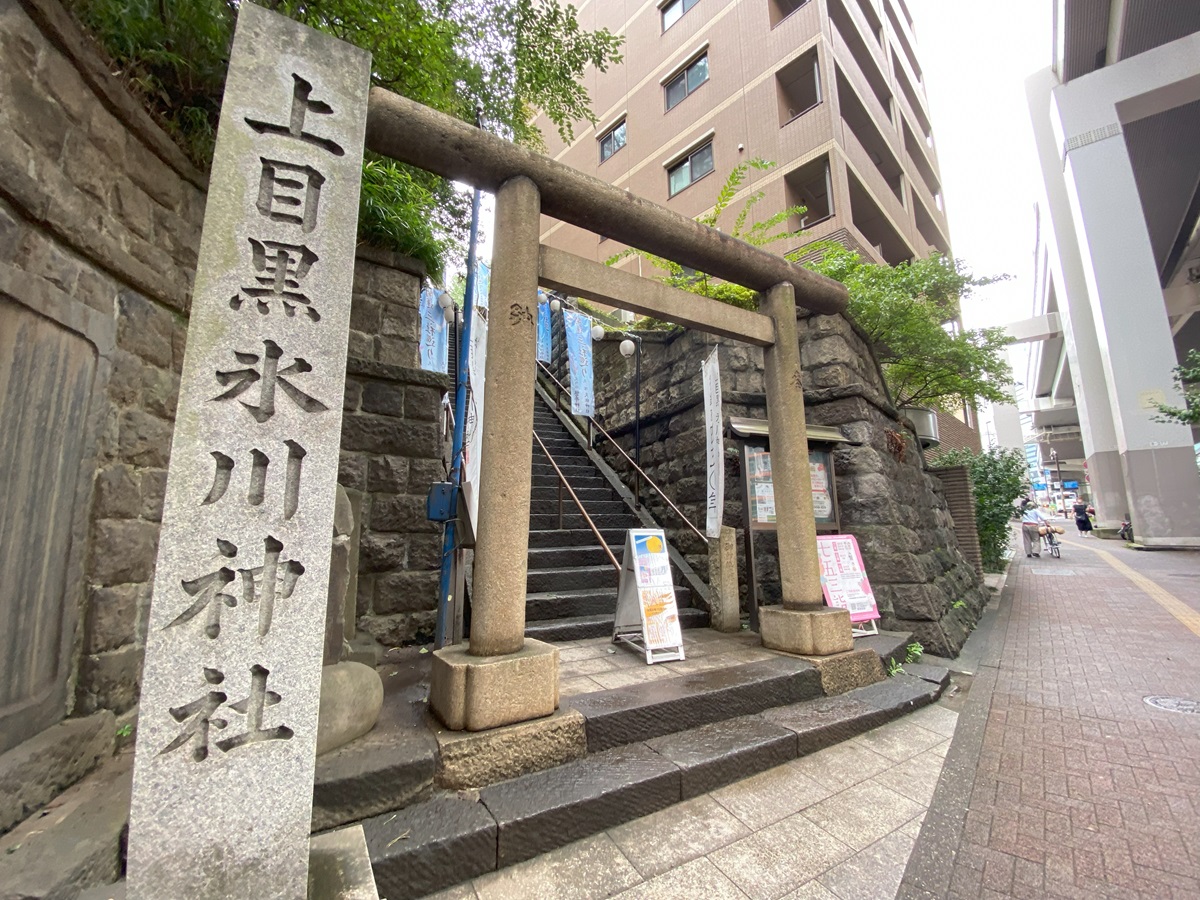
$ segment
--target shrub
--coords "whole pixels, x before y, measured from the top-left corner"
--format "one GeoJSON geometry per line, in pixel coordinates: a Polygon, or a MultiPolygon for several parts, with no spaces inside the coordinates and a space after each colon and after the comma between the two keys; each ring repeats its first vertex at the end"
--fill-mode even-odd
{"type": "Polygon", "coordinates": [[[996,448],[980,453],[959,449],[947,451],[936,459],[936,468],[965,465],[970,473],[976,506],[975,513],[984,570],[991,572],[1002,571],[1010,534],[1010,523],[1013,509],[1012,501],[1026,492],[1028,485],[1026,478],[1027,461],[1019,450],[996,448]]]}

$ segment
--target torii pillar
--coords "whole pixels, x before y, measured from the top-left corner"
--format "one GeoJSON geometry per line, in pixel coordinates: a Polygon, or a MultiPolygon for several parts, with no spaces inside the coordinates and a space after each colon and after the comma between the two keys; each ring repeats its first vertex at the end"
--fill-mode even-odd
{"type": "Polygon", "coordinates": [[[816,529],[812,500],[801,366],[796,325],[796,306],[794,286],[782,282],[766,293],[759,310],[773,318],[776,331],[774,344],[764,349],[765,381],[777,528],[778,557],[784,606],[759,609],[760,633],[764,647],[802,655],[824,656],[854,649],[849,610],[824,606],[816,541],[816,529]]]}

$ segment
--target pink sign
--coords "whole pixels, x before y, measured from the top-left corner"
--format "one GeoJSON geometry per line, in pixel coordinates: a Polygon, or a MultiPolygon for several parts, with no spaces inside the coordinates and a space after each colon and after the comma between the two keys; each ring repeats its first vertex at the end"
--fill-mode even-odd
{"type": "Polygon", "coordinates": [[[851,623],[857,623],[881,618],[876,603],[857,542],[853,535],[838,534],[817,536],[817,544],[823,592],[827,605],[847,609],[850,613],[851,623]]]}

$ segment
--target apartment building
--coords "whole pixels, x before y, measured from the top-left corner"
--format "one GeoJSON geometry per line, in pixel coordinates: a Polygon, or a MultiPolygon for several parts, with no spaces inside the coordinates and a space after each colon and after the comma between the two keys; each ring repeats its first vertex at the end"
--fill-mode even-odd
{"type": "Polygon", "coordinates": [[[1171,371],[1189,349],[1200,348],[1200,169],[1200,4],[1150,0],[1055,0],[1053,64],[1026,80],[1027,95],[1044,185],[1037,254],[1038,274],[1032,320],[1009,327],[1020,338],[1032,341],[1024,407],[1044,467],[1052,448],[1065,468],[1085,475],[1103,524],[1113,525],[1130,512],[1138,539],[1150,544],[1200,546],[1200,483],[1191,428],[1158,420],[1157,404],[1183,405],[1171,371]]]}
{"type": "MultiPolygon", "coordinates": [[[[585,81],[600,122],[577,133],[568,146],[545,126],[551,157],[693,218],[711,209],[730,170],[755,156],[777,163],[769,172],[752,171],[740,194],[765,192],[752,220],[761,220],[789,206],[804,205],[808,211],[789,225],[807,231],[801,239],[772,245],[780,254],[819,240],[836,239],[878,262],[893,263],[950,249],[937,158],[911,16],[903,0],[585,0],[577,5],[583,27],[608,29],[625,35],[624,62],[603,73],[590,70],[585,81]]],[[[619,244],[572,226],[546,220],[542,241],[588,258],[604,260],[622,248],[619,244]]],[[[739,199],[721,225],[729,230],[741,205],[739,199]]]]}

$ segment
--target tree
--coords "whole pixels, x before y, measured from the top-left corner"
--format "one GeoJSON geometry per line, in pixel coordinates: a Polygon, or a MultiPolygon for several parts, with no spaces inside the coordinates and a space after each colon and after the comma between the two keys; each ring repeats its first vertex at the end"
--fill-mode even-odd
{"type": "MultiPolygon", "coordinates": [[[[615,265],[625,258],[635,255],[642,257],[667,274],[658,279],[668,285],[747,309],[757,309],[757,294],[749,288],[715,279],[706,273],[690,270],[673,261],[633,248],[628,248],[605,260],[607,265],[615,265]]],[[[764,196],[764,191],[756,191],[747,197],[732,226],[731,235],[755,246],[765,246],[787,238],[799,236],[800,231],[778,230],[791,218],[803,215],[806,210],[803,206],[790,207],[746,228],[746,223],[753,208],[764,196]]],[[[751,169],[765,172],[774,167],[775,163],[758,158],[753,158],[737,166],[731,171],[722,187],[712,210],[695,219],[702,224],[716,228],[722,216],[728,209],[751,169]]]]}
{"type": "Polygon", "coordinates": [[[845,284],[850,293],[849,314],[874,343],[892,399],[900,406],[926,406],[951,411],[980,399],[996,402],[1011,402],[1012,373],[1002,350],[1010,340],[1001,328],[963,330],[957,324],[960,302],[972,289],[1008,277],[978,278],[967,272],[961,262],[937,254],[892,266],[875,264],[837,243],[806,246],[805,251],[822,250],[824,255],[807,267],[845,284]]]}
{"type": "Polygon", "coordinates": [[[1012,501],[1026,492],[1028,485],[1026,479],[1027,461],[1019,450],[996,448],[982,453],[961,449],[946,451],[936,459],[935,466],[941,469],[965,464],[970,473],[975,503],[975,516],[984,570],[991,572],[1002,571],[1010,534],[1010,523],[1013,510],[1012,501]]]}
{"type": "MultiPolygon", "coordinates": [[[[1002,348],[1010,341],[1002,329],[963,330],[956,325],[960,299],[969,295],[970,290],[1008,277],[976,278],[965,271],[961,262],[938,255],[893,266],[873,264],[836,242],[820,242],[784,255],[790,260],[820,252],[820,258],[806,266],[845,284],[850,292],[849,314],[874,344],[892,399],[900,406],[929,406],[950,411],[978,401],[1010,402],[1013,378],[1002,348]]],[[[756,292],[687,269],[674,262],[630,247],[606,260],[610,266],[634,254],[643,257],[667,274],[659,279],[669,285],[748,309],[757,309],[756,292]]],[[[728,233],[756,246],[766,246],[785,239],[801,237],[802,232],[786,228],[787,221],[806,212],[805,206],[791,206],[747,227],[748,216],[764,194],[758,190],[746,198],[728,233]]],[[[757,157],[735,167],[725,181],[711,211],[696,220],[716,228],[751,170],[767,171],[775,164],[757,157]]]]}
{"type": "Polygon", "coordinates": [[[1165,404],[1157,404],[1158,415],[1153,417],[1155,421],[1166,423],[1176,423],[1192,426],[1200,425],[1200,352],[1192,348],[1188,353],[1183,364],[1175,366],[1173,370],[1173,380],[1183,395],[1184,407],[1175,407],[1165,404]]]}
{"type": "MultiPolygon", "coordinates": [[[[620,59],[621,38],[606,30],[589,32],[580,27],[574,6],[553,0],[263,0],[269,8],[372,52],[372,82],[471,123],[479,106],[488,129],[524,145],[541,146],[541,134],[533,123],[535,110],[541,110],[567,141],[573,136],[574,122],[596,122],[581,75],[589,64],[602,71],[620,59]]],[[[197,165],[206,170],[211,158],[237,8],[237,0],[70,0],[74,13],[101,45],[120,75],[197,165]]],[[[449,183],[435,175],[369,154],[364,162],[363,201],[360,206],[360,237],[418,258],[437,276],[450,258],[460,257],[468,225],[468,200],[449,183]]]]}

